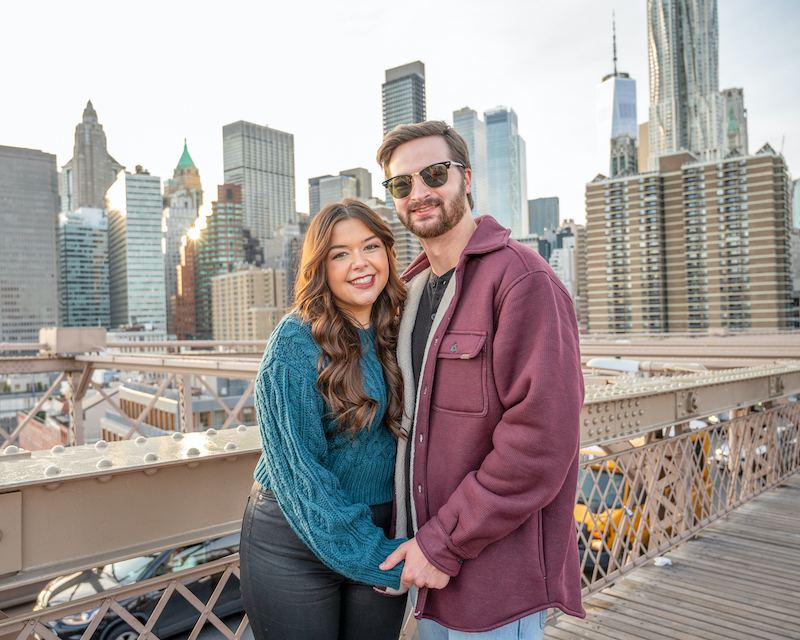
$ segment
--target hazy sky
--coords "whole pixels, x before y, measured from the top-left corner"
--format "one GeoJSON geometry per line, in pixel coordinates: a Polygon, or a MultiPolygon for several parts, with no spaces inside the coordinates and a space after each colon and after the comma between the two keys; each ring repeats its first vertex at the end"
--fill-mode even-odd
{"type": "MultiPolygon", "coordinates": [[[[295,134],[297,210],[308,211],[307,178],[363,165],[372,172],[375,194],[383,197],[375,154],[382,137],[381,92],[385,69],[420,60],[426,65],[427,118],[452,121],[452,111],[467,106],[481,113],[500,104],[510,106],[518,113],[520,132],[527,144],[528,198],[559,196],[562,217],[584,221],[584,184],[595,176],[595,87],[612,68],[611,13],[616,10],[618,67],[636,80],[639,122],[648,119],[648,74],[646,0],[515,0],[387,3],[361,0],[276,2],[243,0],[179,2],[142,0],[124,3],[47,1],[6,3],[1,14],[4,26],[0,47],[3,75],[0,105],[0,145],[34,148],[56,154],[59,168],[71,158],[75,129],[88,99],[92,99],[113,157],[132,171],[137,163],[164,179],[171,177],[186,139],[207,193],[223,182],[222,125],[242,119],[295,134]]],[[[796,176],[800,169],[800,0],[719,0],[720,50],[720,88],[744,87],[751,153],[767,142],[783,153],[796,176]]]]}

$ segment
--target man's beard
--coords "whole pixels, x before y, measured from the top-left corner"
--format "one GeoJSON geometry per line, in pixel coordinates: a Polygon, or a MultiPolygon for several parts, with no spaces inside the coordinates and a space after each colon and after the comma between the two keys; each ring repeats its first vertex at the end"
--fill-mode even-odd
{"type": "Polygon", "coordinates": [[[462,176],[459,190],[455,196],[446,206],[443,200],[437,197],[429,198],[423,202],[413,201],[409,202],[407,208],[407,220],[398,215],[402,224],[419,238],[433,238],[441,236],[455,227],[461,220],[466,212],[466,192],[465,181],[462,176]],[[408,211],[427,206],[436,206],[440,206],[440,214],[435,224],[431,226],[425,224],[426,220],[413,220],[413,214],[408,211]]]}

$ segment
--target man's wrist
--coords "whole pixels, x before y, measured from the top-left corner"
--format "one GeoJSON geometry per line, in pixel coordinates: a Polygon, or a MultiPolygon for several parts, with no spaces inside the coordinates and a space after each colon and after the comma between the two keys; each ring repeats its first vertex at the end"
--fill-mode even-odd
{"type": "Polygon", "coordinates": [[[452,577],[458,576],[464,559],[449,547],[452,543],[436,517],[434,517],[425,524],[418,532],[416,538],[417,544],[425,557],[435,568],[452,577]]]}

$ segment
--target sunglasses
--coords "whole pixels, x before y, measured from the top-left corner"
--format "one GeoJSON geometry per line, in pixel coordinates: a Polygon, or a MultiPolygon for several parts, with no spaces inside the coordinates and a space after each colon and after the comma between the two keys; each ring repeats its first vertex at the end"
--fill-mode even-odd
{"type": "Polygon", "coordinates": [[[434,188],[443,186],[448,181],[448,168],[452,165],[464,168],[464,164],[454,161],[445,161],[430,165],[416,173],[408,175],[401,175],[395,176],[383,182],[383,186],[388,189],[393,198],[402,199],[410,195],[412,188],[412,180],[414,175],[419,175],[428,187],[434,188]]]}

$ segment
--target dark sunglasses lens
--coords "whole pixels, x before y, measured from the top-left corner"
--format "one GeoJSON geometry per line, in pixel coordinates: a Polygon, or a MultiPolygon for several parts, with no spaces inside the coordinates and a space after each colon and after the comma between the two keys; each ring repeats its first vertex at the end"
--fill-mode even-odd
{"type": "Polygon", "coordinates": [[[411,191],[411,178],[404,176],[398,176],[391,180],[388,185],[388,189],[393,197],[398,198],[403,198],[409,195],[411,191]]]}
{"type": "Polygon", "coordinates": [[[442,186],[447,182],[448,176],[448,167],[444,164],[434,164],[421,171],[420,174],[423,179],[428,186],[433,188],[442,186]]]}

